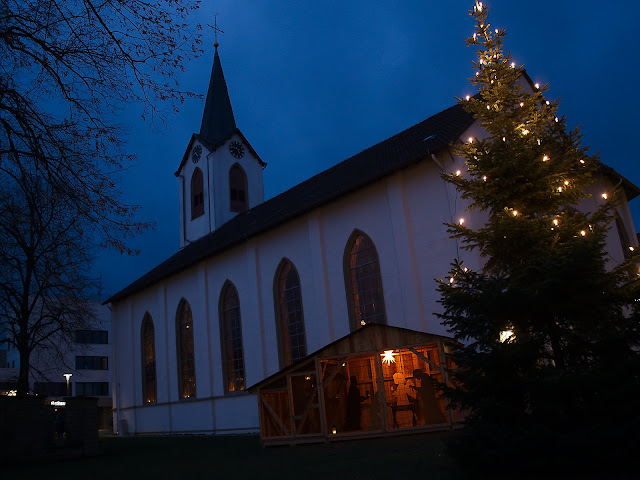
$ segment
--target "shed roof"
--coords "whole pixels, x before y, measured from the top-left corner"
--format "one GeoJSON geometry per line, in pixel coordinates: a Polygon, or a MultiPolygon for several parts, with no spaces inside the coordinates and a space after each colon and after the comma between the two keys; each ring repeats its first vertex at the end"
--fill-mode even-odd
{"type": "Polygon", "coordinates": [[[255,384],[246,389],[251,392],[274,379],[295,370],[302,364],[314,358],[329,358],[362,354],[375,351],[379,352],[396,349],[422,346],[439,341],[450,344],[458,344],[455,340],[450,337],[393,326],[371,323],[319,349],[303,358],[255,384]]]}

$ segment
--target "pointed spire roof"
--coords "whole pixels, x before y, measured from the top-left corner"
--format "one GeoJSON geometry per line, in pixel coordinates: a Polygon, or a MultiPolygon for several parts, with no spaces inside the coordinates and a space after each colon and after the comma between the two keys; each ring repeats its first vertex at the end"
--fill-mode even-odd
{"type": "Polygon", "coordinates": [[[216,41],[214,59],[210,82],[207,94],[202,122],[200,130],[200,135],[209,142],[215,145],[223,142],[233,134],[237,129],[220,60],[216,41]]]}

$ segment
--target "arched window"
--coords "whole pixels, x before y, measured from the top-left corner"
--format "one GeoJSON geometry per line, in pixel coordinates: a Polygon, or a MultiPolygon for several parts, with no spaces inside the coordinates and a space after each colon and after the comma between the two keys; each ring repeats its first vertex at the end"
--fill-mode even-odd
{"type": "Polygon", "coordinates": [[[142,390],[144,403],[153,403],[157,401],[157,386],[156,371],[155,348],[155,343],[154,326],[152,318],[148,312],[143,317],[141,329],[142,375],[142,390]]]}
{"type": "Polygon", "coordinates": [[[225,391],[230,392],[245,390],[245,379],[242,334],[240,304],[237,290],[231,282],[227,282],[222,290],[220,300],[220,318],[222,357],[222,361],[225,387],[225,391]]]}
{"type": "Polygon", "coordinates": [[[378,255],[374,244],[367,235],[359,231],[354,231],[346,247],[344,257],[344,272],[351,331],[354,331],[368,323],[386,324],[386,317],[382,282],[380,272],[378,255]]]}
{"type": "Polygon", "coordinates": [[[279,346],[279,352],[281,369],[307,356],[303,311],[299,276],[293,264],[284,258],[278,267],[274,281],[274,298],[279,346]]]}
{"type": "Polygon", "coordinates": [[[231,211],[240,213],[246,211],[248,208],[248,201],[247,180],[245,172],[239,164],[235,163],[229,170],[230,209],[231,211]]]}
{"type": "Polygon", "coordinates": [[[628,248],[631,246],[628,234],[623,222],[620,217],[616,216],[615,219],[616,230],[617,230],[620,242],[625,258],[631,254],[631,250],[628,248]]]}
{"type": "Polygon", "coordinates": [[[205,210],[204,205],[204,197],[203,172],[197,167],[192,174],[191,183],[191,206],[192,220],[204,214],[205,210]]]}
{"type": "Polygon", "coordinates": [[[194,353],[193,330],[192,311],[187,301],[182,299],[179,305],[176,318],[176,346],[178,367],[179,397],[181,399],[188,398],[196,396],[196,383],[194,353]]]}

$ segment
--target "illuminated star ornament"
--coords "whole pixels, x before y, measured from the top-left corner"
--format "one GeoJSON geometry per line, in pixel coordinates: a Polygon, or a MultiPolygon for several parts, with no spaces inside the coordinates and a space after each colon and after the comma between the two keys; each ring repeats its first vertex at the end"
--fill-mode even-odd
{"type": "Polygon", "coordinates": [[[382,363],[386,363],[389,364],[393,362],[394,363],[396,362],[394,356],[393,350],[385,350],[383,354],[380,355],[384,358],[382,358],[382,363]]]}

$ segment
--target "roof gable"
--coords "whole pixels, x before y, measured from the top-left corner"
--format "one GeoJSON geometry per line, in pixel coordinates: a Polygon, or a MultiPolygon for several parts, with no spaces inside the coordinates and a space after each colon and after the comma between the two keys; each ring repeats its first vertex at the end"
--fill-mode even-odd
{"type": "Polygon", "coordinates": [[[201,135],[196,133],[193,133],[178,168],[174,173],[177,178],[189,157],[189,154],[196,140],[202,144],[208,151],[212,153],[222,146],[234,135],[238,135],[247,149],[263,168],[267,166],[267,163],[263,161],[240,130],[237,127],[229,136],[223,139],[216,144],[211,143],[201,135]]]}

